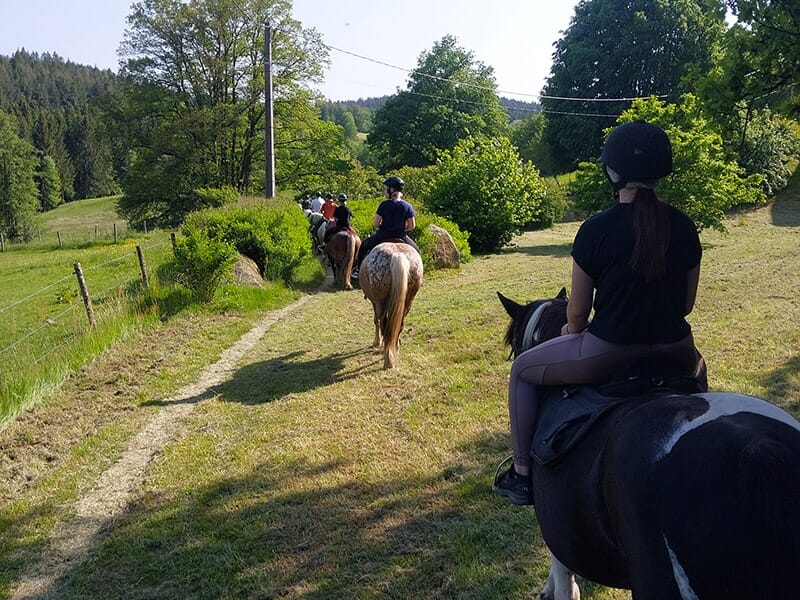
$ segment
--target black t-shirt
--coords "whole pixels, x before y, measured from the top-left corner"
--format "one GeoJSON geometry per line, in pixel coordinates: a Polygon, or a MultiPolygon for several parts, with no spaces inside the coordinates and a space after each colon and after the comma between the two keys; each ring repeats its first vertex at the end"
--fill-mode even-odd
{"type": "Polygon", "coordinates": [[[335,210],[333,214],[334,220],[335,218],[337,228],[342,229],[346,229],[350,224],[352,217],[352,213],[350,208],[346,205],[339,205],[335,210]]]}
{"type": "Polygon", "coordinates": [[[663,205],[669,222],[669,243],[665,259],[666,271],[664,278],[648,285],[631,269],[630,262],[635,242],[635,235],[632,222],[632,204],[619,203],[585,221],[577,232],[572,251],[573,260],[595,281],[594,315],[588,330],[596,336],[612,343],[629,344],[668,343],[678,341],[688,335],[691,329],[684,317],[687,292],[687,273],[700,263],[702,252],[696,228],[691,219],[679,210],[669,205],[663,205]]]}

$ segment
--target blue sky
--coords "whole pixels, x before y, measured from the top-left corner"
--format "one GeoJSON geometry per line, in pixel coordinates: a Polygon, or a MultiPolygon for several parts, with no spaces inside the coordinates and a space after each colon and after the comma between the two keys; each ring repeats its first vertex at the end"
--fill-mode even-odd
{"type": "MultiPolygon", "coordinates": [[[[477,60],[493,67],[501,95],[529,101],[540,91],[550,68],[553,44],[568,25],[576,1],[566,0],[294,0],[294,15],[306,27],[314,27],[327,45],[406,69],[414,68],[420,55],[446,34],[456,35],[462,47],[473,52],[477,60]]],[[[41,53],[53,52],[74,62],[117,70],[118,60],[116,53],[125,28],[131,0],[0,0],[0,54],[8,56],[20,48],[41,53]]],[[[390,94],[406,85],[407,72],[333,50],[330,54],[332,64],[319,90],[330,99],[352,99],[390,94]]]]}

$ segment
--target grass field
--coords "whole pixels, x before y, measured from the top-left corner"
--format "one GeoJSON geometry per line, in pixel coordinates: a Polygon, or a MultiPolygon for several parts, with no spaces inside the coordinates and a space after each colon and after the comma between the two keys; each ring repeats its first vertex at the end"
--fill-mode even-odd
{"type": "MultiPolygon", "coordinates": [[[[147,468],[133,499],[95,541],[86,558],[47,590],[55,597],[67,599],[279,598],[286,599],[417,598],[530,598],[547,574],[547,553],[530,510],[513,507],[488,491],[496,463],[509,452],[506,388],[510,365],[501,340],[508,320],[494,293],[498,290],[518,301],[554,295],[570,276],[569,250],[578,223],[566,223],[544,231],[526,233],[502,253],[477,257],[457,271],[429,274],[406,322],[399,370],[383,372],[381,355],[368,346],[372,338],[371,308],[359,292],[324,292],[311,296],[301,310],[275,323],[221,384],[192,400],[195,406],[147,468]]],[[[132,335],[71,378],[55,394],[0,433],[0,474],[8,483],[0,499],[0,592],[10,596],[22,572],[48,550],[49,537],[76,514],[76,503],[92,489],[102,472],[115,462],[136,432],[167,405],[163,400],[194,377],[252,324],[258,313],[230,310],[170,319],[154,331],[132,335]]],[[[772,205],[732,216],[727,233],[703,232],[704,261],[697,307],[690,317],[697,343],[709,363],[711,387],[760,395],[800,415],[800,305],[795,298],[800,285],[800,191],[796,182],[772,205]]],[[[585,599],[630,598],[627,593],[581,583],[585,599]]]]}

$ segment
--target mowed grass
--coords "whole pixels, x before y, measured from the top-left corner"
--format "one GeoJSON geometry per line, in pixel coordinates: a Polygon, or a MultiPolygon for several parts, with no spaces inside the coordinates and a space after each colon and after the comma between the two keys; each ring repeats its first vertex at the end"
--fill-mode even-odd
{"type": "MultiPolygon", "coordinates": [[[[480,256],[457,271],[429,274],[408,318],[402,340],[400,369],[384,372],[380,354],[369,347],[373,335],[370,305],[358,291],[317,293],[299,311],[272,326],[227,381],[199,402],[169,446],[153,461],[139,495],[92,551],[91,557],[51,591],[59,598],[316,598],[529,598],[544,583],[549,557],[530,509],[516,508],[489,493],[495,466],[510,451],[506,397],[509,364],[502,338],[508,320],[494,293],[498,290],[519,301],[554,295],[569,281],[571,245],[577,222],[521,236],[515,246],[495,255],[480,256]]],[[[800,308],[795,295],[800,286],[800,198],[794,191],[770,206],[732,217],[727,234],[703,232],[704,262],[697,308],[690,318],[698,345],[709,363],[711,387],[760,395],[800,415],[800,308]]],[[[215,355],[231,337],[223,319],[234,319],[241,331],[247,318],[208,315],[183,335],[184,353],[158,351],[167,365],[161,371],[135,350],[145,339],[131,340],[116,350],[129,358],[128,380],[108,387],[111,395],[141,381],[161,381],[157,391],[142,388],[138,401],[81,442],[81,452],[68,448],[69,459],[31,469],[40,475],[0,509],[0,589],[11,591],[22,567],[41,553],[49,533],[74,512],[69,501],[89,489],[97,473],[123,450],[125,440],[159,405],[149,401],[168,386],[159,373],[176,373],[176,384],[186,380],[184,363],[215,355]]],[[[581,583],[585,599],[629,598],[629,594],[581,583]]],[[[112,379],[121,366],[105,355],[98,362],[112,379]]],[[[177,318],[162,335],[168,348],[181,329],[177,318]]],[[[30,418],[48,414],[43,404],[30,418]]]]}

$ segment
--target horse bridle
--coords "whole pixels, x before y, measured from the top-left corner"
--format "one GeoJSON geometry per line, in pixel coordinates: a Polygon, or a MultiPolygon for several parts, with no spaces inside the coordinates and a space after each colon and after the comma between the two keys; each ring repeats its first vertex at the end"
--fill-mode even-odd
{"type": "Polygon", "coordinates": [[[546,301],[537,307],[526,323],[522,341],[521,352],[529,349],[540,342],[540,336],[541,332],[540,327],[542,316],[547,308],[554,303],[551,301],[546,301]]]}

